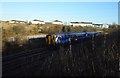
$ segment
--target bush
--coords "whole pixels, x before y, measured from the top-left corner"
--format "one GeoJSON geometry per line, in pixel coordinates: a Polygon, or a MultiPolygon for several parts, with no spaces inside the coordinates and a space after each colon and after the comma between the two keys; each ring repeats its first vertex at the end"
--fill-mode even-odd
{"type": "Polygon", "coordinates": [[[25,27],[21,25],[18,25],[13,27],[13,32],[17,33],[15,34],[20,34],[24,35],[26,32],[26,28],[25,27]]]}
{"type": "Polygon", "coordinates": [[[27,39],[24,37],[19,35],[15,37],[15,44],[18,44],[16,45],[21,46],[27,44],[27,39]]]}

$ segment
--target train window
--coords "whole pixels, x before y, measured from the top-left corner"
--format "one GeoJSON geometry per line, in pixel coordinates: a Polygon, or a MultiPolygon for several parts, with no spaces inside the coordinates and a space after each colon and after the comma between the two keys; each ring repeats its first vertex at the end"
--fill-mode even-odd
{"type": "Polygon", "coordinates": [[[88,36],[88,34],[84,34],[84,36],[88,36]]]}
{"type": "Polygon", "coordinates": [[[87,34],[87,36],[90,36],[90,34],[87,34]]]}
{"type": "Polygon", "coordinates": [[[60,40],[63,38],[59,37],[57,38],[60,40]]]}

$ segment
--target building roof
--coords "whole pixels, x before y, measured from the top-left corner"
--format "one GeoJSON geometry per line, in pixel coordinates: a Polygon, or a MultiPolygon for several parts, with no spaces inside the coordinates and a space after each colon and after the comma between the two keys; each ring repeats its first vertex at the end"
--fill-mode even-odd
{"type": "Polygon", "coordinates": [[[72,23],[81,23],[79,22],[69,22],[72,23]]]}
{"type": "Polygon", "coordinates": [[[69,22],[71,23],[82,24],[92,24],[92,22],[69,22]]]}
{"type": "Polygon", "coordinates": [[[24,22],[26,21],[18,20],[9,20],[12,21],[20,22],[24,22]]]}
{"type": "Polygon", "coordinates": [[[87,24],[92,24],[92,22],[82,22],[80,23],[87,24]]]}
{"type": "Polygon", "coordinates": [[[36,21],[43,22],[45,21],[35,19],[32,21],[36,21]]]}
{"type": "Polygon", "coordinates": [[[92,25],[96,25],[99,26],[104,24],[94,24],[92,25]]]}
{"type": "Polygon", "coordinates": [[[52,22],[61,22],[63,21],[55,20],[52,22]]]}

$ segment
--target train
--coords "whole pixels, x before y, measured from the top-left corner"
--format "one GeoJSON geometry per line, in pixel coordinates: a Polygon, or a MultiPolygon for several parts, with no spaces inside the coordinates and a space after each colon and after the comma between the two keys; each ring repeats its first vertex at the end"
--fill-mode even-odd
{"type": "Polygon", "coordinates": [[[70,44],[74,42],[81,41],[79,40],[91,39],[96,37],[100,35],[100,32],[70,32],[66,33],[50,33],[46,35],[46,43],[49,45],[64,44],[70,44]]]}

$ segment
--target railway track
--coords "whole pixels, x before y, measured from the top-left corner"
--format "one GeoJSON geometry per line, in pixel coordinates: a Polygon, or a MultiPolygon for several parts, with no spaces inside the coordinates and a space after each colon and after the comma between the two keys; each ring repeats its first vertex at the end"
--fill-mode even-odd
{"type": "Polygon", "coordinates": [[[23,70],[27,70],[32,68],[36,65],[39,65],[40,62],[42,62],[42,59],[47,57],[49,54],[47,51],[49,47],[45,48],[38,48],[33,50],[29,50],[23,51],[20,53],[15,54],[2,57],[2,68],[3,72],[2,70],[4,76],[9,75],[17,75],[14,73],[18,73],[18,74],[23,71],[24,73],[25,71],[23,70]],[[26,67],[28,68],[25,68],[26,67]]]}
{"type": "MultiPolygon", "coordinates": [[[[46,48],[40,48],[29,50],[22,51],[18,53],[13,54],[5,56],[2,56],[2,60],[3,58],[5,62],[6,61],[8,60],[5,60],[9,58],[10,61],[12,58],[16,58],[23,57],[27,55],[35,54],[43,51],[47,49],[48,48],[50,48],[48,47],[46,48]]],[[[42,54],[42,53],[41,52],[41,54],[42,54]]]]}

